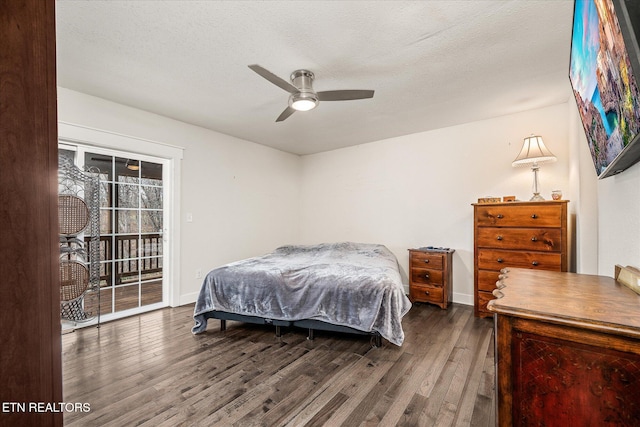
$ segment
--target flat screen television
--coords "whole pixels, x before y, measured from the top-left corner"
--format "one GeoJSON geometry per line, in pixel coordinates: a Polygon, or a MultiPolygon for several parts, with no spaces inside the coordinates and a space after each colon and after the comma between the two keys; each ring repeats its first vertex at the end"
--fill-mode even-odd
{"type": "Polygon", "coordinates": [[[640,30],[640,0],[575,0],[571,46],[569,77],[598,178],[603,178],[620,173],[640,161],[640,93],[637,85],[640,74],[640,49],[638,45],[640,30]]]}

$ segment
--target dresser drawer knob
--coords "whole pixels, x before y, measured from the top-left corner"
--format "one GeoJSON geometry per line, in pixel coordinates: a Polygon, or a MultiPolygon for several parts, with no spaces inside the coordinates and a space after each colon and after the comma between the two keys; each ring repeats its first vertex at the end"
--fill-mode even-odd
{"type": "Polygon", "coordinates": [[[539,239],[535,236],[533,236],[531,239],[532,242],[535,242],[539,239]]]}
{"type": "Polygon", "coordinates": [[[496,261],[499,263],[503,263],[503,259],[502,258],[498,258],[496,261]]]}
{"type": "Polygon", "coordinates": [[[425,259],[424,262],[425,263],[427,264],[431,261],[429,259],[425,259]]]}
{"type": "Polygon", "coordinates": [[[430,279],[430,275],[427,273],[428,274],[424,274],[424,278],[426,279],[430,279]]]}
{"type": "Polygon", "coordinates": [[[430,292],[428,291],[424,291],[425,295],[430,295],[430,292]]]}
{"type": "Polygon", "coordinates": [[[497,213],[496,218],[501,219],[504,217],[503,214],[498,214],[497,213]]]}
{"type": "Polygon", "coordinates": [[[538,215],[536,214],[532,214],[531,217],[533,219],[537,219],[538,217],[538,215]]]}
{"type": "Polygon", "coordinates": [[[538,266],[539,264],[539,262],[537,261],[533,261],[532,264],[534,266],[538,266]]]}
{"type": "Polygon", "coordinates": [[[499,235],[498,235],[496,239],[499,241],[502,241],[503,240],[503,236],[499,235]]]}

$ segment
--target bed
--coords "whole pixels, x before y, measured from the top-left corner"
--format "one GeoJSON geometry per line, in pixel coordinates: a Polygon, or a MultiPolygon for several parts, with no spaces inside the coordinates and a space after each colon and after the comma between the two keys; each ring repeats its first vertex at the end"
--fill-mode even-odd
{"type": "Polygon", "coordinates": [[[313,339],[313,330],[323,330],[372,335],[378,347],[381,343],[381,337],[398,346],[402,345],[404,338],[401,322],[403,316],[409,311],[411,304],[404,291],[396,258],[384,245],[344,242],[313,245],[295,245],[283,246],[268,254],[231,263],[212,270],[204,279],[195,307],[193,334],[204,333],[209,318],[220,319],[223,331],[228,320],[275,325],[278,337],[281,327],[301,327],[309,330],[309,338],[313,339]]]}

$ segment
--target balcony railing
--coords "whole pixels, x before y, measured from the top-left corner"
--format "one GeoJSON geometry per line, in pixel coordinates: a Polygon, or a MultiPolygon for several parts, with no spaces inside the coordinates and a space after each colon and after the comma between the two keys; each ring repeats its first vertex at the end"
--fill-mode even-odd
{"type": "Polygon", "coordinates": [[[148,234],[125,234],[100,236],[101,269],[100,280],[102,287],[137,282],[141,277],[141,280],[150,280],[162,278],[162,233],[150,233],[148,234]],[[115,245],[115,253],[112,253],[112,241],[115,245]],[[112,272],[115,268],[115,279],[112,272]]]}

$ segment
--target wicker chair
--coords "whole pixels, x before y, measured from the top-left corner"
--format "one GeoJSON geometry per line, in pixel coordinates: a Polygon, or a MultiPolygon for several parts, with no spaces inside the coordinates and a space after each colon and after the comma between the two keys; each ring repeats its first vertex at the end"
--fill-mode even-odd
{"type": "Polygon", "coordinates": [[[89,321],[97,315],[99,324],[99,181],[97,174],[83,172],[70,162],[61,157],[59,161],[59,185],[58,208],[60,244],[60,302],[61,318],[75,322],[89,321]],[[90,292],[98,296],[98,303],[87,306],[86,299],[90,292]]]}

